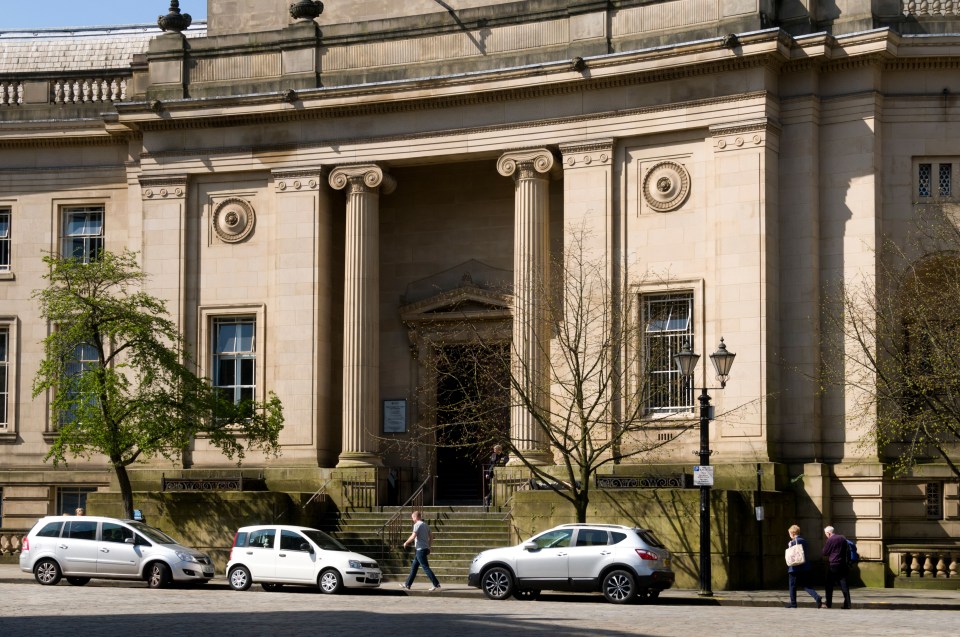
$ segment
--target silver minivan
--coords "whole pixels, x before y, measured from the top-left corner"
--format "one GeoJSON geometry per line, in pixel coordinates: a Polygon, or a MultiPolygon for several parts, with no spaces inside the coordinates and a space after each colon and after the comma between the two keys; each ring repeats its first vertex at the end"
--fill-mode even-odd
{"type": "Polygon", "coordinates": [[[33,573],[37,582],[43,585],[56,585],[63,577],[72,585],[83,586],[92,578],[145,580],[150,588],[161,588],[172,582],[207,582],[214,576],[214,567],[208,555],[182,545],[159,530],[137,521],[93,516],[49,516],[40,519],[23,541],[20,557],[21,571],[33,573]]]}

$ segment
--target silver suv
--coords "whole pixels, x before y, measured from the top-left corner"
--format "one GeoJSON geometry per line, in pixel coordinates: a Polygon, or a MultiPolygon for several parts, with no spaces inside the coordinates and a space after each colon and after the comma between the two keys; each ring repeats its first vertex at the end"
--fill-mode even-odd
{"type": "Polygon", "coordinates": [[[207,554],[183,546],[161,531],[137,521],[91,516],[48,516],[40,519],[24,539],[20,557],[21,571],[33,573],[37,582],[43,585],[56,585],[64,576],[71,585],[83,586],[92,578],[146,580],[150,588],[163,588],[172,581],[185,582],[207,582],[214,576],[214,568],[207,554]]]}
{"type": "Polygon", "coordinates": [[[513,596],[519,599],[535,599],[542,590],[594,592],[600,590],[608,601],[620,604],[639,599],[653,600],[674,583],[675,575],[671,569],[670,553],[649,530],[618,525],[596,524],[566,524],[548,530],[517,546],[484,551],[474,558],[468,574],[469,585],[483,590],[488,598],[498,600],[513,596]]]}

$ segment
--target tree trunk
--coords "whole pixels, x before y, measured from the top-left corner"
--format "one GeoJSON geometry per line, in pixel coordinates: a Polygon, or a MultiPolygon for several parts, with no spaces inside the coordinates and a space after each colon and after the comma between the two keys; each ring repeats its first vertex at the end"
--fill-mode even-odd
{"type": "Polygon", "coordinates": [[[574,504],[578,523],[587,523],[587,509],[589,502],[589,496],[586,490],[581,490],[576,495],[574,504]]]}
{"type": "Polygon", "coordinates": [[[114,462],[113,464],[120,488],[123,502],[124,512],[125,519],[133,519],[133,506],[132,487],[126,469],[125,465],[119,462],[114,462]]]}

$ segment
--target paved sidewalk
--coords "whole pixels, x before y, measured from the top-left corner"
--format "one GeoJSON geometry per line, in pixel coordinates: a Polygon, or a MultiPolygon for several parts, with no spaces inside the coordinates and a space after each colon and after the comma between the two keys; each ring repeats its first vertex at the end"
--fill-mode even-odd
{"type": "MultiPolygon", "coordinates": [[[[853,609],[894,610],[960,610],[960,591],[942,591],[903,589],[856,588],[851,591],[853,609]]],[[[788,601],[787,590],[747,591],[715,591],[713,597],[699,597],[696,590],[682,589],[673,589],[663,592],[657,603],[662,605],[772,607],[783,607],[788,601]]],[[[392,596],[429,596],[475,598],[483,597],[480,590],[461,584],[445,585],[439,593],[428,593],[426,584],[416,585],[412,591],[403,591],[393,582],[386,582],[377,593],[392,596]]],[[[18,583],[37,586],[32,575],[21,571],[16,564],[0,564],[0,583],[18,583]]],[[[142,584],[128,581],[94,580],[88,586],[137,586],[142,584]]],[[[229,589],[226,579],[220,575],[207,585],[204,589],[229,589]]],[[[814,608],[813,601],[805,594],[797,599],[801,608],[814,608]]],[[[837,611],[842,601],[838,590],[834,600],[836,607],[829,612],[837,611]]],[[[557,593],[544,593],[545,596],[576,596],[557,593]]]]}

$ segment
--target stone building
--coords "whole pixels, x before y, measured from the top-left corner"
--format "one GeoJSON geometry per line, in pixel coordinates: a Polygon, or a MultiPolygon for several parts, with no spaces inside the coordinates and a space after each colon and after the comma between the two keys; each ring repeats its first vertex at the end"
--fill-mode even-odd
{"type": "MultiPolygon", "coordinates": [[[[884,478],[884,459],[846,413],[854,399],[837,390],[822,394],[805,378],[820,366],[823,289],[874,272],[878,241],[911,221],[923,172],[935,165],[951,194],[959,136],[960,11],[954,2],[717,0],[407,0],[330,0],[319,18],[293,17],[290,0],[208,0],[208,23],[162,32],[155,26],[0,32],[0,426],[1,527],[22,529],[42,514],[68,509],[111,480],[100,458],[78,459],[56,470],[44,460],[54,429],[45,397],[30,397],[46,330],[31,295],[43,282],[42,254],[70,249],[136,250],[149,277],[149,291],[164,299],[196,353],[202,374],[215,377],[214,361],[242,361],[249,374],[219,383],[280,396],[287,416],[279,459],[248,457],[243,468],[264,476],[271,489],[312,493],[335,480],[338,496],[360,505],[383,504],[392,467],[406,496],[429,475],[446,485],[477,466],[429,448],[412,457],[389,453],[387,442],[411,437],[422,411],[418,396],[417,326],[455,297],[465,276],[487,289],[541,272],[572,222],[590,225],[612,268],[638,263],[641,269],[670,272],[669,283],[635,288],[640,305],[671,304],[683,337],[707,354],[722,338],[738,356],[730,383],[713,397],[718,413],[748,404],[738,417],[715,421],[711,441],[718,476],[752,476],[758,464],[768,492],[796,491],[792,519],[772,521],[777,539],[795,519],[814,531],[829,522],[857,540],[863,558],[879,565],[892,557],[891,545],[954,538],[960,533],[957,486],[946,467],[932,462],[905,479],[884,478]]],[[[690,423],[693,395],[662,406],[676,415],[655,424],[672,441],[657,458],[664,465],[693,465],[696,434],[676,435],[690,423]]],[[[237,470],[199,439],[178,466],[144,463],[139,484],[159,484],[160,475],[237,470]]],[[[508,299],[489,310],[502,317],[533,310],[508,299]]],[[[529,425],[515,412],[509,428],[520,439],[529,425]]],[[[696,386],[713,383],[701,364],[696,386]]]]}

